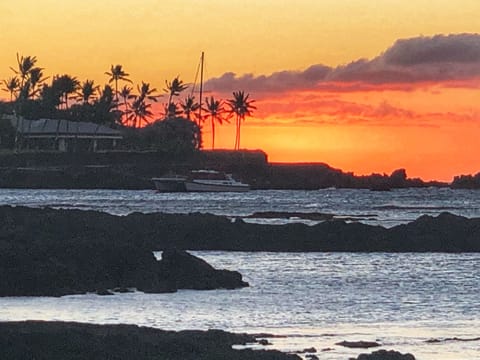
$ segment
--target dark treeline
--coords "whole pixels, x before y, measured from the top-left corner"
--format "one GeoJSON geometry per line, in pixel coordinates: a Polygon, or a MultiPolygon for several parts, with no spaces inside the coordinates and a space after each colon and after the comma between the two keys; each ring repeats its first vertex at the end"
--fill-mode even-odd
{"type": "MultiPolygon", "coordinates": [[[[40,118],[90,122],[124,130],[123,149],[155,149],[168,150],[179,147],[197,150],[202,146],[202,129],[206,121],[210,122],[212,134],[212,149],[215,143],[215,125],[227,122],[234,118],[236,123],[235,150],[240,149],[240,127],[245,118],[252,115],[254,101],[243,91],[233,91],[231,99],[223,100],[211,96],[204,101],[195,99],[195,83],[191,86],[183,82],[178,76],[170,81],[165,81],[165,87],[162,95],[148,82],[143,81],[135,86],[121,64],[113,65],[105,72],[107,83],[102,85],[88,79],[81,81],[76,77],[68,74],[58,74],[51,77],[45,75],[45,69],[37,65],[37,58],[33,56],[21,56],[17,54],[17,64],[11,68],[14,76],[3,80],[3,90],[9,94],[9,101],[0,102],[0,114],[14,114],[33,121],[40,118]],[[155,114],[151,106],[162,97],[166,99],[159,114],[155,114]]],[[[0,125],[0,147],[9,148],[22,146],[13,140],[16,129],[9,128],[7,122],[3,121],[0,125]]]]}

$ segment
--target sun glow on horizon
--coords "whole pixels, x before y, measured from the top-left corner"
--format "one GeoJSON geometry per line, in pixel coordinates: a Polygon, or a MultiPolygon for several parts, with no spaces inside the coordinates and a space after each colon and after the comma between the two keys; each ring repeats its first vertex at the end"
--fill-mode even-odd
{"type": "MultiPolygon", "coordinates": [[[[154,0],[114,0],[74,2],[56,0],[0,2],[1,33],[0,80],[13,76],[10,66],[15,66],[15,54],[36,56],[46,76],[68,73],[82,81],[92,79],[100,86],[109,81],[104,73],[114,64],[122,64],[135,86],[145,80],[162,95],[165,82],[179,75],[187,83],[193,83],[201,51],[206,53],[205,79],[220,86],[221,90],[207,88],[208,94],[230,99],[232,91],[243,90],[252,96],[258,109],[241,126],[241,148],[263,149],[272,162],[322,162],[357,174],[388,173],[403,166],[410,177],[450,181],[456,174],[480,172],[480,143],[476,140],[480,132],[480,61],[478,48],[480,3],[476,0],[437,0],[434,6],[430,0],[419,0],[414,3],[363,0],[353,1],[268,0],[239,2],[180,0],[168,4],[154,0]],[[462,44],[468,44],[467,50],[457,51],[462,44]],[[424,51],[433,50],[433,59],[424,51]]],[[[216,148],[233,149],[236,130],[232,124],[216,126],[216,148]]],[[[203,125],[203,147],[208,150],[211,145],[211,132],[208,118],[203,125]]],[[[154,107],[154,120],[162,117],[163,104],[168,101],[163,96],[154,107]]]]}

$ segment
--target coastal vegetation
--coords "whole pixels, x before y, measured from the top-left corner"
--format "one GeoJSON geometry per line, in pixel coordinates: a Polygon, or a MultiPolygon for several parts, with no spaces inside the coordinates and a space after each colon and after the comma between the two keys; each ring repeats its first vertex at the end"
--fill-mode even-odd
{"type": "MultiPolygon", "coordinates": [[[[135,86],[126,71],[121,64],[112,65],[104,74],[108,77],[105,85],[96,84],[94,80],[86,79],[82,81],[76,77],[68,74],[58,74],[51,77],[44,76],[45,69],[39,66],[36,56],[21,56],[17,53],[17,65],[11,68],[13,76],[2,81],[2,90],[8,93],[9,100],[0,102],[0,114],[11,114],[28,120],[49,119],[67,120],[67,127],[70,122],[90,122],[120,130],[127,140],[119,146],[125,150],[156,150],[180,153],[187,151],[196,151],[202,148],[202,134],[205,122],[210,119],[212,135],[212,150],[215,146],[215,124],[222,124],[229,121],[229,117],[235,117],[236,129],[234,149],[240,150],[240,126],[247,116],[252,116],[253,102],[244,91],[234,91],[231,99],[223,100],[212,97],[197,102],[192,85],[186,83],[178,76],[170,81],[165,81],[164,94],[160,94],[149,82],[142,81],[135,86]],[[154,106],[164,95],[167,101],[159,108],[154,106]]],[[[10,128],[3,123],[0,127],[0,147],[21,149],[26,146],[28,141],[22,138],[18,128],[10,128]],[[13,136],[13,141],[7,140],[13,136]]],[[[59,120],[57,134],[62,124],[59,120]]],[[[58,148],[54,142],[51,148],[58,148]]]]}

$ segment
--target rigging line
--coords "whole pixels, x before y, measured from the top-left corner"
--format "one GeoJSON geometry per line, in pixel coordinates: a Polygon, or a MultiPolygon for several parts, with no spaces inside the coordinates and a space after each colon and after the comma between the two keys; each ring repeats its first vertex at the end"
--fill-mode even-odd
{"type": "Polygon", "coordinates": [[[197,66],[196,74],[195,77],[194,82],[192,87],[191,96],[193,96],[195,91],[195,89],[197,82],[200,69],[201,63],[201,57],[200,60],[197,66]]]}
{"type": "Polygon", "coordinates": [[[205,79],[208,79],[208,73],[207,62],[204,58],[203,65],[203,94],[211,92],[207,90],[205,88],[205,79]]]}

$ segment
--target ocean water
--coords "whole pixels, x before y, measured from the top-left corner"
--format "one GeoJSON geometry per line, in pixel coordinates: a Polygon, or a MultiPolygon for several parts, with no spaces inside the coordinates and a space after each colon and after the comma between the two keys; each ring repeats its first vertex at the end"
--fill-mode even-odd
{"type": "MultiPolygon", "coordinates": [[[[0,189],[0,204],[21,205],[35,207],[72,208],[104,211],[112,214],[123,215],[134,212],[143,212],[190,213],[197,212],[236,217],[243,217],[258,212],[272,211],[284,212],[323,213],[331,214],[338,218],[345,218],[388,227],[411,221],[424,214],[435,215],[446,211],[468,217],[480,217],[480,191],[470,190],[454,190],[446,188],[425,188],[421,189],[401,189],[385,192],[378,192],[367,190],[341,189],[325,189],[313,191],[253,191],[246,193],[158,193],[152,190],[139,191],[131,190],[52,190],[32,189],[28,190],[10,189],[0,189]]],[[[310,224],[314,222],[297,218],[289,219],[247,219],[251,221],[275,224],[300,221],[310,224]]]]}
{"type": "Polygon", "coordinates": [[[452,359],[465,360],[480,358],[480,334],[480,302],[478,296],[480,285],[480,254],[381,254],[317,253],[264,253],[194,252],[217,268],[238,269],[252,286],[238,290],[191,291],[185,290],[172,294],[145,294],[138,292],[103,297],[94,294],[67,296],[59,298],[37,297],[12,297],[0,298],[0,320],[17,320],[34,319],[76,321],[98,323],[128,323],[173,330],[217,328],[236,332],[269,333],[282,337],[270,338],[271,347],[285,351],[299,351],[313,346],[318,350],[320,359],[345,360],[360,353],[371,351],[344,348],[335,344],[344,340],[378,341],[386,349],[394,349],[415,354],[417,359],[430,360],[452,359]],[[431,344],[431,338],[441,341],[431,344]]]}
{"type": "MultiPolygon", "coordinates": [[[[320,359],[344,360],[370,350],[348,349],[335,344],[344,340],[379,341],[383,348],[413,353],[419,360],[463,360],[480,359],[480,254],[415,254],[285,253],[193,252],[217,267],[240,271],[251,286],[237,290],[195,291],[185,290],[172,294],[145,294],[137,292],[104,297],[92,294],[58,297],[0,297],[0,321],[34,319],[76,321],[98,323],[128,323],[173,330],[214,328],[237,332],[268,333],[275,335],[268,340],[273,344],[267,347],[288,351],[297,351],[314,346],[320,359]]],[[[16,190],[2,189],[0,193],[0,204],[23,205],[42,207],[93,209],[123,215],[135,211],[145,212],[160,211],[175,213],[204,212],[240,217],[259,211],[319,212],[357,219],[364,222],[389,226],[410,221],[425,213],[433,215],[446,211],[470,217],[480,216],[480,192],[444,189],[410,189],[381,192],[358,190],[282,191],[255,191],[245,194],[159,194],[152,191],[68,190],[16,190]]],[[[270,219],[264,221],[273,224],[297,219],[270,219]]]]}

